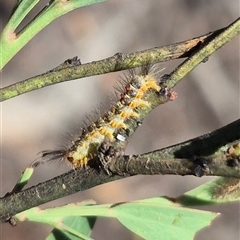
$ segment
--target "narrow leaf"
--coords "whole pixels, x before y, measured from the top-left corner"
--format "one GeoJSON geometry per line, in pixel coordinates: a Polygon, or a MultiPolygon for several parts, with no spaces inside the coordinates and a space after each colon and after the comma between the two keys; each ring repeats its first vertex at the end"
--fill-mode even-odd
{"type": "Polygon", "coordinates": [[[176,204],[170,201],[165,198],[154,198],[150,199],[129,203],[116,204],[112,206],[112,210],[116,218],[125,226],[132,231],[145,239],[152,240],[160,239],[163,240],[172,240],[181,239],[188,240],[193,239],[195,233],[204,227],[210,224],[210,222],[219,214],[203,211],[202,211],[180,207],[176,204]]]}
{"type": "Polygon", "coordinates": [[[222,203],[226,203],[240,200],[240,180],[237,178],[224,178],[220,177],[215,180],[211,181],[185,193],[185,194],[181,196],[176,199],[177,202],[184,206],[196,206],[213,204],[222,203]]]}

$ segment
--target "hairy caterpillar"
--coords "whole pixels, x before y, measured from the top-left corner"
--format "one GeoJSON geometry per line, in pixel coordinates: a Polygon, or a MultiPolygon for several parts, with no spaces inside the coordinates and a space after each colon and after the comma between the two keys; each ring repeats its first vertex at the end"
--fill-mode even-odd
{"type": "MultiPolygon", "coordinates": [[[[87,127],[82,129],[82,133],[75,140],[71,142],[71,146],[65,149],[61,149],[46,151],[42,151],[42,160],[33,162],[32,166],[35,167],[46,162],[49,162],[56,159],[65,160],[69,162],[73,168],[83,167],[88,165],[90,159],[91,159],[97,155],[99,146],[105,141],[114,142],[118,141],[121,142],[125,142],[129,135],[129,125],[133,123],[139,124],[143,118],[142,113],[150,112],[154,107],[149,99],[153,93],[154,94],[159,95],[161,91],[160,82],[157,78],[157,73],[150,64],[147,64],[138,71],[129,71],[129,75],[125,75],[125,78],[121,80],[118,88],[116,94],[118,98],[112,105],[111,109],[87,127]]],[[[169,93],[167,97],[174,99],[176,95],[169,93]]]]}

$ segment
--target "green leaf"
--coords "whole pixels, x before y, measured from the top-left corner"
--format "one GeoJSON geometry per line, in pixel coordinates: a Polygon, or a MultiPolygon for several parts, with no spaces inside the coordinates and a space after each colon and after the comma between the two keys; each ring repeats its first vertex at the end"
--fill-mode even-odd
{"type": "Polygon", "coordinates": [[[181,196],[176,199],[177,202],[184,206],[208,205],[212,204],[221,203],[226,203],[240,200],[240,180],[237,178],[226,178],[220,177],[215,180],[211,181],[196,188],[192,190],[187,192],[181,196]]]}
{"type": "Polygon", "coordinates": [[[70,217],[64,218],[63,222],[65,231],[62,228],[62,230],[55,228],[53,230],[48,236],[45,240],[71,240],[88,239],[92,239],[87,237],[91,234],[94,225],[96,220],[96,217],[81,217],[77,216],[79,217],[70,217]],[[74,235],[73,236],[73,232],[78,233],[74,235]]]}
{"type": "Polygon", "coordinates": [[[13,10],[11,17],[5,29],[5,31],[7,27],[8,32],[9,31],[14,31],[17,27],[22,21],[26,16],[34,7],[39,1],[40,0],[22,0],[17,2],[13,10]]]}
{"type": "MultiPolygon", "coordinates": [[[[177,204],[163,197],[159,197],[140,201],[112,204],[96,205],[89,201],[84,203],[70,204],[60,207],[50,209],[42,210],[35,208],[28,210],[19,214],[15,215],[15,219],[21,221],[27,220],[45,223],[50,225],[62,231],[62,234],[66,235],[66,231],[72,235],[77,236],[81,239],[88,239],[83,229],[75,229],[71,221],[69,225],[64,222],[69,216],[75,216],[90,217],[94,216],[111,217],[117,218],[124,226],[145,239],[153,240],[158,239],[166,240],[177,239],[181,239],[188,240],[192,239],[196,232],[210,223],[218,214],[204,211],[184,208],[177,204]]],[[[88,236],[91,228],[93,227],[89,227],[86,231],[88,236]]]]}
{"type": "Polygon", "coordinates": [[[95,202],[91,200],[78,203],[74,203],[59,207],[42,210],[38,207],[27,210],[14,216],[15,219],[19,221],[27,221],[25,220],[32,221],[47,224],[56,228],[52,232],[47,238],[48,240],[63,239],[85,239],[89,240],[92,239],[88,237],[90,234],[94,225],[96,218],[91,216],[92,217],[85,217],[90,206],[94,206],[95,202]]]}
{"type": "Polygon", "coordinates": [[[197,231],[206,226],[210,224],[211,220],[213,220],[218,214],[209,212],[196,210],[192,209],[183,208],[176,204],[164,198],[159,197],[130,203],[124,203],[116,204],[111,207],[111,210],[116,218],[125,226],[132,231],[145,239],[152,240],[160,239],[163,240],[171,240],[181,239],[188,240],[192,239],[197,231]]]}
{"type": "Polygon", "coordinates": [[[33,20],[17,33],[15,32],[15,28],[19,25],[24,18],[37,3],[40,0],[23,0],[18,2],[15,9],[13,14],[9,20],[2,33],[0,36],[1,56],[0,66],[0,70],[5,66],[10,59],[40,31],[54,20],[63,15],[75,9],[89,5],[105,1],[107,0],[77,0],[65,1],[53,0],[48,3],[33,19],[33,20]]]}
{"type": "Polygon", "coordinates": [[[20,192],[28,182],[30,179],[33,173],[34,169],[31,167],[27,167],[22,173],[18,181],[14,187],[12,191],[13,192],[20,192]]]}

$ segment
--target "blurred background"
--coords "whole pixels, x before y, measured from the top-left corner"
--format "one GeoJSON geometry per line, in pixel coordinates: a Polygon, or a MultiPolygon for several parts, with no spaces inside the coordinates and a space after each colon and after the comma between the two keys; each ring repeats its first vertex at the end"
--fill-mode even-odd
{"type": "MultiPolygon", "coordinates": [[[[127,53],[165,45],[196,37],[226,26],[235,20],[239,15],[239,1],[217,1],[165,0],[161,1],[155,0],[144,1],[140,0],[110,0],[105,2],[78,9],[54,21],[33,39],[10,61],[1,74],[2,86],[6,86],[45,72],[55,67],[67,59],[76,56],[84,63],[109,57],[118,52],[127,53]]],[[[71,126],[80,126],[86,115],[101,103],[106,103],[120,73],[114,73],[62,83],[16,97],[1,104],[2,143],[1,164],[1,196],[12,189],[20,175],[21,171],[37,157],[37,153],[46,149],[51,149],[58,145],[63,135],[71,131],[71,126]]],[[[218,51],[205,63],[200,65],[176,86],[178,98],[174,101],[158,107],[148,116],[132,138],[126,150],[126,154],[137,154],[147,152],[181,142],[215,130],[239,118],[239,36],[218,51]]],[[[92,198],[100,204],[134,200],[166,195],[175,197],[214,178],[207,177],[202,178],[174,176],[137,176],[102,185],[44,205],[43,208],[92,198]]],[[[220,206],[202,207],[198,209],[220,212],[221,216],[214,221],[211,227],[206,228],[197,234],[196,240],[209,239],[228,240],[239,239],[239,204],[229,204],[220,206]]],[[[52,228],[35,223],[24,222],[13,228],[8,223],[0,226],[0,238],[4,240],[9,239],[42,240],[47,236],[52,228]]],[[[141,239],[124,228],[116,219],[98,219],[91,237],[98,239],[135,240],[141,239]]],[[[28,186],[37,184],[69,170],[66,164],[49,164],[37,168],[28,186]]],[[[1,0],[0,11],[1,31],[6,23],[14,4],[13,0],[1,0]]],[[[179,60],[161,64],[159,68],[165,68],[164,73],[168,73],[183,60],[179,60]]],[[[28,17],[28,22],[48,1],[41,1],[28,17]]]]}

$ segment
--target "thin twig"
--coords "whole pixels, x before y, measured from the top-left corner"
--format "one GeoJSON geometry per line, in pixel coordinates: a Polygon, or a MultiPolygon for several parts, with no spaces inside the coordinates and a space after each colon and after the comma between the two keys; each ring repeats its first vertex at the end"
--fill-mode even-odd
{"type": "Polygon", "coordinates": [[[201,45],[210,41],[215,36],[224,30],[225,28],[206,34],[202,36],[178,43],[169,45],[168,46],[158,47],[128,54],[118,53],[111,57],[101,60],[83,64],[75,58],[69,59],[59,66],[45,73],[5,87],[0,89],[0,102],[1,102],[28,92],[59,83],[76,79],[113,72],[124,70],[141,66],[141,65],[146,63],[146,59],[152,63],[163,62],[179,58],[183,58],[191,56],[201,45]]]}

